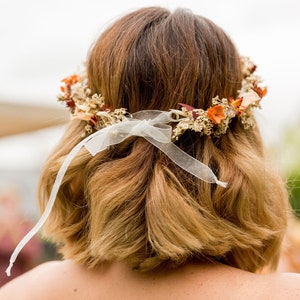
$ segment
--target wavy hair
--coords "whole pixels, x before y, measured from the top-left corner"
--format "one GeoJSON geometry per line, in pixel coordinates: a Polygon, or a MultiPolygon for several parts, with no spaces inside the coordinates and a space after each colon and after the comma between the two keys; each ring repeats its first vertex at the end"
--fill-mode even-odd
{"type": "MultiPolygon", "coordinates": [[[[238,121],[233,121],[227,133],[217,140],[188,131],[176,143],[180,148],[209,166],[222,181],[228,182],[228,187],[224,188],[201,181],[178,167],[156,148],[142,138],[133,137],[92,157],[83,149],[72,162],[64,178],[53,209],[44,229],[61,248],[63,256],[91,269],[105,262],[125,261],[134,268],[147,271],[162,267],[177,267],[189,260],[220,261],[231,266],[254,272],[266,265],[276,266],[285,229],[288,209],[286,190],[280,177],[269,167],[265,157],[260,135],[257,129],[245,130],[238,121]]],[[[221,97],[236,97],[241,85],[242,76],[239,54],[229,37],[216,25],[208,19],[192,14],[189,10],[178,9],[172,13],[163,8],[151,7],[135,11],[119,19],[101,35],[90,50],[87,61],[87,69],[89,85],[93,93],[100,93],[105,97],[107,105],[114,108],[125,107],[131,113],[145,109],[167,110],[178,107],[178,103],[182,102],[194,107],[206,109],[211,105],[211,99],[217,95],[221,97]]],[[[57,173],[67,154],[82,138],[85,122],[73,119],[62,139],[49,158],[42,172],[39,188],[40,205],[43,211],[57,173]]]]}

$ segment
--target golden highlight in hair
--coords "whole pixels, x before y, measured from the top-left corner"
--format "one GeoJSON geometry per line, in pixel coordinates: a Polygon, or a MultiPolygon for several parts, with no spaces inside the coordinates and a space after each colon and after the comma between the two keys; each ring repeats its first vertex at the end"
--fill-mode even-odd
{"type": "MultiPolygon", "coordinates": [[[[180,168],[155,147],[141,137],[132,137],[117,145],[112,146],[93,157],[83,148],[73,160],[63,180],[53,208],[44,230],[61,248],[63,256],[92,269],[105,262],[124,261],[134,268],[146,272],[163,266],[178,267],[190,260],[217,261],[245,270],[255,272],[266,265],[276,266],[286,222],[288,208],[286,191],[281,179],[269,166],[264,154],[261,138],[257,128],[244,129],[238,121],[233,120],[226,134],[217,139],[188,130],[175,142],[181,149],[209,166],[219,178],[229,183],[227,189],[201,181],[180,168]]],[[[153,7],[135,11],[118,20],[102,34],[90,50],[87,62],[88,83],[92,93],[102,93],[109,107],[122,107],[132,113],[142,110],[168,110],[182,103],[195,107],[206,109],[211,106],[211,99],[217,95],[221,98],[236,97],[241,86],[242,76],[239,54],[228,36],[217,26],[207,19],[193,14],[186,10],[179,9],[172,13],[164,9],[153,7]]],[[[73,119],[62,139],[51,155],[42,172],[39,188],[41,210],[45,207],[58,171],[67,154],[82,138],[85,122],[73,119]]]]}

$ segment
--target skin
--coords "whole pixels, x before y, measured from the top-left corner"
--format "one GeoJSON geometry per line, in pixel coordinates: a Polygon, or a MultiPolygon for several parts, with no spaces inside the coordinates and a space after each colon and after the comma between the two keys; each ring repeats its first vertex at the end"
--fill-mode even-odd
{"type": "Polygon", "coordinates": [[[277,273],[266,275],[260,275],[247,272],[220,264],[210,264],[188,263],[183,267],[176,270],[162,271],[144,274],[129,268],[124,263],[114,263],[103,266],[96,270],[88,270],[69,261],[51,262],[42,264],[29,272],[13,280],[0,289],[0,299],[12,300],[59,299],[144,299],[231,299],[300,299],[300,275],[289,273],[277,273]]]}

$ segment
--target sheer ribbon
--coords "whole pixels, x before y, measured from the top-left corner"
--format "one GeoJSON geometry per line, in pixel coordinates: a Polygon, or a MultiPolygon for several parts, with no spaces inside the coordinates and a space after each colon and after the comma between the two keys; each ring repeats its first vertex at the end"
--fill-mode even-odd
{"type": "Polygon", "coordinates": [[[164,111],[156,111],[146,110],[132,114],[132,118],[128,118],[121,122],[104,128],[94,133],[87,137],[74,147],[67,156],[57,174],[48,202],[44,211],[40,218],[33,228],[26,234],[16,247],[11,256],[9,265],[5,272],[10,276],[12,267],[19,253],[28,242],[41,228],[47,219],[55,202],[57,194],[63,178],[71,162],[83,146],[86,148],[92,156],[94,156],[108,147],[120,143],[129,137],[134,136],[139,136],[144,138],[160,150],[166,155],[176,164],[183,169],[198,178],[209,183],[215,183],[223,187],[227,187],[227,183],[219,181],[215,175],[209,167],[189,155],[173,144],[171,140],[172,132],[172,127],[167,123],[179,121],[175,119],[171,115],[177,112],[173,110],[168,112],[164,111]]]}

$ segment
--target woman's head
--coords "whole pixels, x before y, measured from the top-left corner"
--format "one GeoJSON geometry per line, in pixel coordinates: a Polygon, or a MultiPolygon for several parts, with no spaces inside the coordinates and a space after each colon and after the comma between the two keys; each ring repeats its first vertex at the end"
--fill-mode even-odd
{"type": "MultiPolygon", "coordinates": [[[[183,150],[209,166],[221,180],[228,182],[228,187],[224,188],[201,181],[180,168],[167,157],[143,138],[133,137],[92,157],[83,149],[72,162],[65,176],[45,230],[61,245],[64,256],[86,265],[91,268],[107,261],[123,260],[132,266],[147,271],[162,266],[179,266],[191,259],[217,260],[242,269],[254,271],[270,263],[275,265],[286,224],[286,194],[282,182],[266,163],[259,134],[256,128],[245,130],[238,120],[233,120],[226,134],[218,139],[188,131],[175,143],[183,150]]],[[[109,107],[116,108],[125,107],[131,113],[144,109],[167,110],[174,108],[181,102],[197,108],[208,109],[213,97],[236,97],[241,86],[242,75],[239,55],[229,37],[211,21],[185,10],[176,10],[173,14],[162,8],[153,7],[136,11],[120,19],[104,32],[93,46],[88,56],[87,69],[89,86],[93,93],[102,93],[109,107]]],[[[83,129],[85,125],[83,121],[73,120],[62,140],[50,157],[41,176],[40,187],[40,199],[42,210],[48,198],[53,183],[61,164],[69,152],[82,138],[83,129]]]]}

